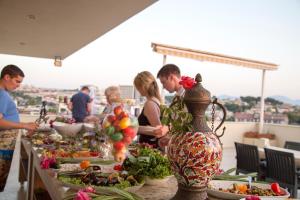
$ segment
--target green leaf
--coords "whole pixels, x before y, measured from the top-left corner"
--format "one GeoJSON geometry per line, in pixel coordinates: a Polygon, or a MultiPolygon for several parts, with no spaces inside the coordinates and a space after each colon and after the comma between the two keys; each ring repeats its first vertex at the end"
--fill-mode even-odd
{"type": "Polygon", "coordinates": [[[119,197],[107,196],[99,196],[95,198],[92,199],[95,200],[116,200],[121,199],[119,197]]]}
{"type": "Polygon", "coordinates": [[[229,175],[230,174],[235,171],[236,171],[236,168],[232,168],[228,170],[221,175],[225,174],[229,175]]]}
{"type": "Polygon", "coordinates": [[[123,190],[112,187],[113,188],[108,188],[106,189],[112,192],[118,194],[122,197],[126,198],[126,200],[128,199],[129,200],[135,200],[130,193],[123,190]]]}

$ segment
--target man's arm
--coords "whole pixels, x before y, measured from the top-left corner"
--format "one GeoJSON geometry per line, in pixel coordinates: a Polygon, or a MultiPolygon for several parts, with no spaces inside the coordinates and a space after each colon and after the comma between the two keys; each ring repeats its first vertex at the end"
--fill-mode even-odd
{"type": "Polygon", "coordinates": [[[1,117],[0,120],[0,127],[3,129],[21,129],[34,130],[36,129],[38,125],[35,123],[19,123],[10,121],[3,119],[2,114],[0,116],[1,117]]]}
{"type": "Polygon", "coordinates": [[[69,102],[68,106],[67,104],[68,109],[72,111],[73,107],[73,106],[72,102],[69,102]]]}
{"type": "Polygon", "coordinates": [[[90,115],[92,108],[92,103],[91,102],[87,104],[87,111],[90,115]]]}

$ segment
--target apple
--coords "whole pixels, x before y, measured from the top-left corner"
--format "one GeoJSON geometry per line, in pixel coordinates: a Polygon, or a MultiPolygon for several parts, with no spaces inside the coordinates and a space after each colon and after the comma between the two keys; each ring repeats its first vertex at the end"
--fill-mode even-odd
{"type": "Polygon", "coordinates": [[[114,141],[119,141],[123,139],[123,134],[119,132],[115,133],[111,135],[110,134],[110,138],[114,141]]]}
{"type": "Polygon", "coordinates": [[[125,137],[132,137],[130,138],[134,139],[136,135],[136,133],[133,127],[128,127],[122,130],[122,131],[125,137]]]}
{"type": "Polygon", "coordinates": [[[126,112],[122,111],[119,115],[118,118],[121,119],[126,117],[130,117],[129,116],[126,112]]]}
{"type": "Polygon", "coordinates": [[[110,127],[111,125],[112,124],[108,121],[105,121],[102,125],[104,129],[110,127]]]}
{"type": "Polygon", "coordinates": [[[128,127],[129,125],[130,127],[130,122],[131,124],[130,119],[129,117],[124,117],[126,118],[122,118],[120,121],[119,126],[121,129],[124,129],[128,127]]]}
{"type": "Polygon", "coordinates": [[[107,135],[111,135],[115,132],[115,128],[112,126],[110,126],[105,129],[107,135]]]}
{"type": "Polygon", "coordinates": [[[107,118],[107,120],[111,123],[112,123],[117,119],[115,115],[109,115],[107,118]]]}
{"type": "Polygon", "coordinates": [[[132,140],[133,139],[129,136],[125,136],[124,138],[123,136],[122,142],[123,142],[128,145],[131,144],[132,140]]]}
{"type": "Polygon", "coordinates": [[[117,152],[120,152],[125,146],[125,144],[121,141],[117,141],[119,142],[115,142],[113,145],[113,146],[117,152]]]}
{"type": "Polygon", "coordinates": [[[123,111],[122,106],[116,106],[113,111],[115,112],[113,113],[117,116],[119,116],[123,111]]]}
{"type": "Polygon", "coordinates": [[[115,161],[120,162],[124,161],[126,157],[125,153],[121,152],[118,152],[114,154],[114,157],[115,161]]]}

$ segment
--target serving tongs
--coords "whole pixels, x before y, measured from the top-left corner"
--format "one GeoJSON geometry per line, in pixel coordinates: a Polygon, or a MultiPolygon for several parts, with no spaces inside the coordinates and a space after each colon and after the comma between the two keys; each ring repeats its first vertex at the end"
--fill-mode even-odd
{"type": "Polygon", "coordinates": [[[49,118],[47,115],[46,105],[47,103],[48,102],[44,101],[42,102],[42,106],[40,110],[40,114],[39,118],[34,122],[39,125],[44,122],[46,124],[48,123],[46,122],[50,119],[49,118]]]}

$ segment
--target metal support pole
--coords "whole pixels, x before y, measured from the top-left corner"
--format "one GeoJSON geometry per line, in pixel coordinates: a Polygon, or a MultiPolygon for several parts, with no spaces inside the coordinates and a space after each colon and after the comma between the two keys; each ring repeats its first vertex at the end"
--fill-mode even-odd
{"type": "Polygon", "coordinates": [[[264,95],[265,79],[265,74],[266,70],[264,70],[266,69],[262,70],[262,81],[261,96],[260,111],[260,118],[259,129],[259,133],[263,133],[264,117],[264,111],[265,103],[264,99],[265,99],[264,95]]]}
{"type": "MultiPolygon", "coordinates": [[[[163,86],[161,89],[161,92],[162,104],[165,104],[165,94],[163,86]]],[[[166,63],[167,55],[163,55],[163,65],[162,65],[163,67],[166,63]]]]}

